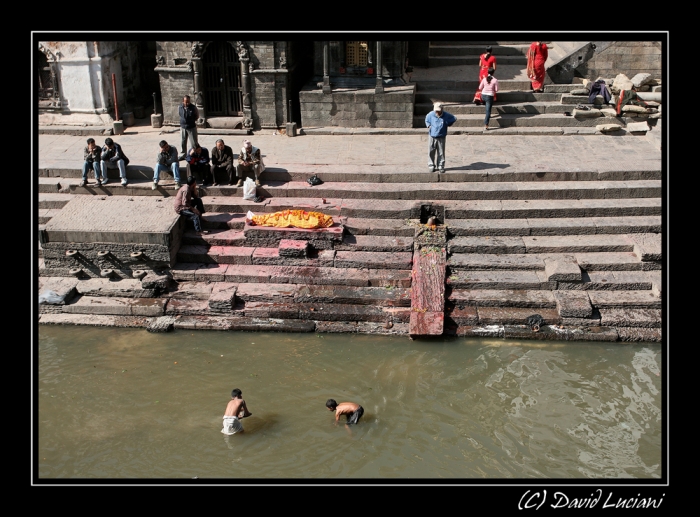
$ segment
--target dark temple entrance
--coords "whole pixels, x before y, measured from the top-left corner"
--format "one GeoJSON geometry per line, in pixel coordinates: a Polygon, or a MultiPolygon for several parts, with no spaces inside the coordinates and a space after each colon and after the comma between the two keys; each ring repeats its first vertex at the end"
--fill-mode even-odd
{"type": "Polygon", "coordinates": [[[207,48],[203,56],[204,74],[204,87],[207,116],[243,116],[241,74],[240,63],[236,49],[227,41],[213,41],[207,48]]]}

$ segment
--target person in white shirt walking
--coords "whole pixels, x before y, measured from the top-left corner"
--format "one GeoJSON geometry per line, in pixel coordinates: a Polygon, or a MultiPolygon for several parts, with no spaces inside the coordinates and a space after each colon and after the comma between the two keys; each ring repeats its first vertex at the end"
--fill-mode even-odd
{"type": "Polygon", "coordinates": [[[483,78],[478,88],[485,105],[485,119],[484,117],[485,130],[489,129],[488,125],[490,120],[491,112],[495,94],[498,92],[498,80],[493,75],[495,71],[489,68],[487,76],[483,78]]]}

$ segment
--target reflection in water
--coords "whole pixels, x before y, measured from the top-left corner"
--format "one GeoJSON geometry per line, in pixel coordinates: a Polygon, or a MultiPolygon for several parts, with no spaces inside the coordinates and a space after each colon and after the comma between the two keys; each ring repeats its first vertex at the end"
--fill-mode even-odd
{"type": "Polygon", "coordinates": [[[402,337],[343,335],[213,332],[151,334],[142,330],[41,326],[39,330],[38,456],[40,478],[407,478],[661,478],[661,345],[655,344],[517,342],[489,339],[408,340],[402,337]],[[240,388],[253,416],[243,420],[245,432],[231,436],[221,435],[221,419],[232,388],[240,388]],[[335,425],[334,415],[325,408],[327,398],[360,403],[366,412],[357,426],[335,425]]]}

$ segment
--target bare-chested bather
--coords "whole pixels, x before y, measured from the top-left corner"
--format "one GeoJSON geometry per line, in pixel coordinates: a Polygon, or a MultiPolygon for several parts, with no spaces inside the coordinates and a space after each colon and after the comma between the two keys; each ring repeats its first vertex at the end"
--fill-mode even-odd
{"type": "Polygon", "coordinates": [[[335,411],[335,421],[338,422],[341,415],[345,414],[347,418],[347,425],[356,424],[364,413],[364,409],[358,404],[351,402],[342,402],[339,404],[333,399],[328,399],[326,406],[330,411],[335,411]]]}
{"type": "Polygon", "coordinates": [[[248,410],[245,402],[242,398],[242,393],[240,389],[233,389],[231,394],[232,400],[228,402],[223,419],[223,427],[221,431],[223,434],[232,435],[243,431],[243,428],[240,419],[253,415],[248,410]]]}

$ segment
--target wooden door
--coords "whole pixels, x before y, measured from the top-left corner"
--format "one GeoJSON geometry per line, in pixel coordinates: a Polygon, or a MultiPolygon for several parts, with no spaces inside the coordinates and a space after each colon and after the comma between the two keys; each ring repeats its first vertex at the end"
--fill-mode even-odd
{"type": "Polygon", "coordinates": [[[243,116],[242,99],[242,88],[240,63],[237,52],[232,44],[226,41],[218,41],[209,44],[203,56],[205,105],[207,117],[218,116],[243,116]]]}

